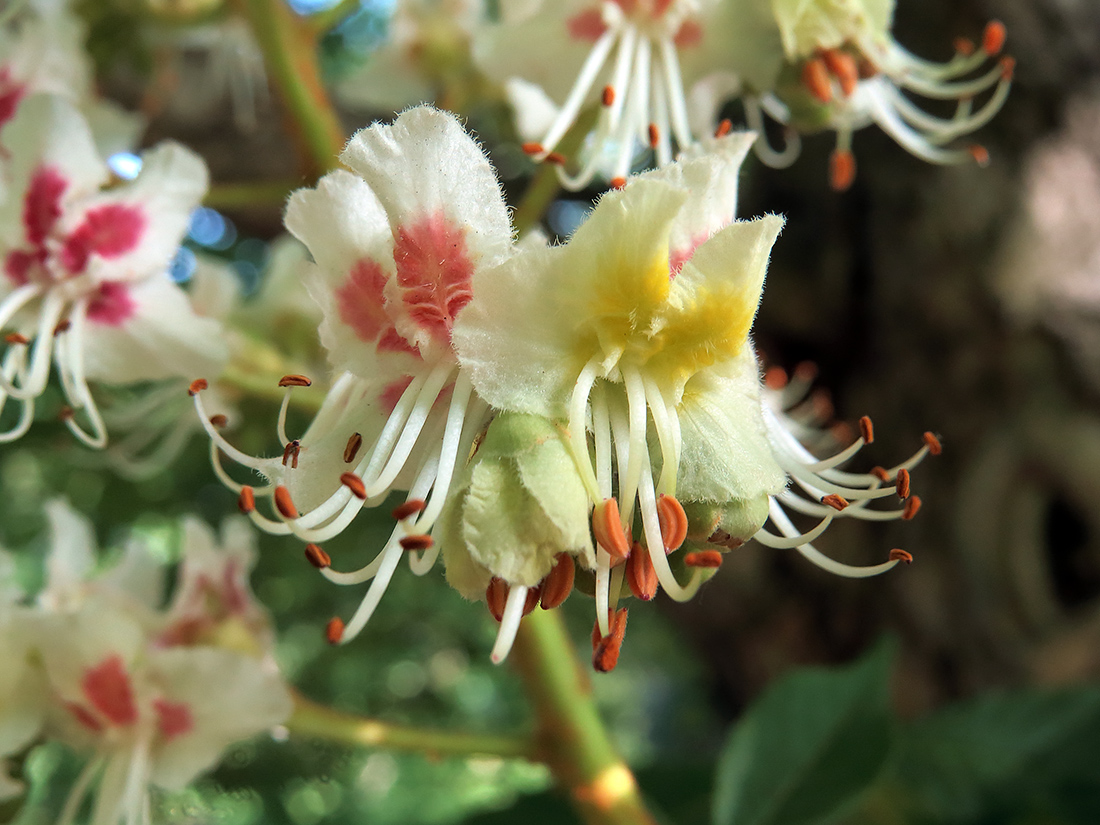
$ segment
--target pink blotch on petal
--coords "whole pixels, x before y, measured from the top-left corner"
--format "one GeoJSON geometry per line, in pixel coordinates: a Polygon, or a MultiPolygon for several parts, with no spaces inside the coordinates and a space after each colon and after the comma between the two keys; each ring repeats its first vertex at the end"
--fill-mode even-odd
{"type": "Polygon", "coordinates": [[[91,300],[88,306],[87,316],[90,321],[109,326],[120,326],[135,314],[137,308],[137,304],[126,285],[114,282],[107,282],[100,285],[98,292],[91,300]]]}
{"type": "Polygon", "coordinates": [[[449,344],[455,316],[472,298],[471,284],[473,264],[469,256],[463,228],[452,223],[440,213],[397,229],[394,253],[398,283],[402,289],[402,298],[413,321],[440,343],[449,344]]]}
{"type": "Polygon", "coordinates": [[[23,250],[14,250],[6,256],[4,265],[5,273],[12,282],[19,286],[26,284],[30,279],[30,272],[33,267],[44,262],[46,255],[44,249],[34,252],[23,250]]]}
{"type": "Polygon", "coordinates": [[[146,217],[139,207],[126,204],[110,204],[87,211],[82,223],[67,238],[61,252],[61,261],[70,272],[78,273],[84,270],[91,255],[96,254],[104,258],[114,258],[125,254],[137,247],[146,226],[146,217]]]}
{"type": "Polygon", "coordinates": [[[683,23],[674,37],[674,42],[677,47],[684,48],[693,47],[699,45],[703,38],[703,30],[699,23],[694,21],[688,20],[683,23]]]}
{"type": "Polygon", "coordinates": [[[66,709],[72,714],[79,724],[90,731],[98,733],[102,731],[103,727],[97,718],[89,711],[80,704],[73,702],[65,703],[66,709]]]}
{"type": "Polygon", "coordinates": [[[388,384],[379,395],[379,401],[387,415],[392,413],[403,394],[412,382],[413,376],[406,375],[388,384]]]}
{"type": "Polygon", "coordinates": [[[701,234],[692,238],[688,246],[676,249],[672,249],[669,256],[670,280],[674,278],[681,270],[684,264],[693,257],[695,250],[709,239],[709,235],[705,234],[701,234]]]}
{"type": "Polygon", "coordinates": [[[138,717],[131,682],[121,657],[116,654],[106,659],[95,667],[85,670],[82,682],[83,693],[92,706],[97,710],[111,723],[118,726],[126,726],[135,723],[138,717]]]}
{"type": "Polygon", "coordinates": [[[30,181],[24,198],[23,217],[25,236],[32,245],[39,246],[44,242],[56,224],[62,213],[61,201],[69,182],[53,167],[41,167],[35,172],[30,181]]]}
{"type": "Polygon", "coordinates": [[[26,87],[12,79],[9,68],[5,65],[0,71],[0,125],[7,123],[14,115],[26,92],[26,87]]]}
{"type": "Polygon", "coordinates": [[[357,337],[364,342],[374,342],[383,331],[392,324],[384,308],[384,287],[388,278],[378,263],[369,259],[361,259],[354,264],[346,282],[335,290],[339,314],[342,321],[352,328],[357,337]]]}
{"type": "Polygon", "coordinates": [[[576,40],[595,41],[605,32],[607,28],[604,22],[599,8],[593,8],[581,12],[569,18],[566,23],[569,36],[576,40]]]}
{"type": "Polygon", "coordinates": [[[162,699],[156,699],[153,704],[157,717],[158,730],[165,739],[170,739],[190,732],[194,727],[194,719],[190,708],[186,703],[173,702],[162,699]]]}

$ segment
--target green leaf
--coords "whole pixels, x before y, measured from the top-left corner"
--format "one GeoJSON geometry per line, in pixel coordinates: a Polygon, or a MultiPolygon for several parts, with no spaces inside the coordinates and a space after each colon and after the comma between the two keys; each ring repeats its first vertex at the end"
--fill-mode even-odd
{"type": "Polygon", "coordinates": [[[882,643],[860,661],[841,669],[810,668],[793,673],[776,683],[751,706],[731,734],[719,761],[713,809],[713,825],[797,825],[826,820],[844,809],[877,778],[890,749],[894,723],[889,707],[888,680],[893,644],[882,643]]]}

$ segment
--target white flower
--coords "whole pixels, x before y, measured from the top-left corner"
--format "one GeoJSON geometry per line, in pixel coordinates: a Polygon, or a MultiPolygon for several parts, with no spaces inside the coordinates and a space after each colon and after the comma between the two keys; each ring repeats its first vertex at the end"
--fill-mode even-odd
{"type": "MultiPolygon", "coordinates": [[[[333,581],[350,585],[374,579],[362,605],[344,629],[337,620],[329,636],[349,640],[360,631],[377,605],[402,556],[408,554],[413,572],[424,574],[439,555],[429,534],[441,511],[456,469],[487,422],[487,406],[477,398],[452,349],[451,332],[456,318],[470,300],[474,274],[499,262],[512,249],[512,231],[506,206],[491,167],[479,147],[451,116],[424,106],[403,113],[392,126],[375,125],[355,135],[340,159],[355,172],[341,170],[325,176],[315,189],[298,191],[289,202],[286,224],[308,246],[317,264],[309,285],[325,316],[319,333],[340,375],[306,434],[291,440],[285,431],[286,402],[279,417],[280,456],[260,459],[240,452],[209,425],[217,473],[241,495],[242,507],[260,527],[274,533],[291,533],[314,544],[340,533],[364,506],[376,504],[395,488],[409,493],[390,539],[375,561],[352,573],[334,572],[319,547],[310,548],[310,558],[333,581]],[[257,490],[234,482],[220,466],[217,450],[269,480],[257,490]],[[254,508],[254,499],[260,495],[273,497],[276,519],[266,518],[254,508]]],[[[299,376],[286,377],[287,393],[309,381],[299,376]]],[[[208,421],[198,383],[195,398],[201,420],[208,421]]]]}
{"type": "Polygon", "coordinates": [[[186,229],[190,212],[206,189],[206,170],[200,159],[179,145],[166,143],[144,153],[142,171],[132,182],[115,182],[96,152],[87,125],[69,103],[55,96],[37,96],[23,103],[17,116],[0,133],[0,142],[10,150],[11,190],[0,211],[0,253],[4,257],[0,284],[0,329],[10,330],[7,349],[0,360],[0,401],[14,400],[23,404],[21,420],[0,438],[9,442],[25,433],[32,420],[34,400],[45,390],[53,361],[70,409],[63,414],[67,425],[84,442],[101,448],[107,441],[106,431],[89,387],[88,380],[123,384],[215,369],[224,355],[217,322],[196,316],[183,292],[164,272],[186,229]]]}

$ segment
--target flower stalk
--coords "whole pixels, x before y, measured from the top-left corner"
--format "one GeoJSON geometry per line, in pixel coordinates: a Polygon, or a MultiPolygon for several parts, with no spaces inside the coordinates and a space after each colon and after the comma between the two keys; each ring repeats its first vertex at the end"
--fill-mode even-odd
{"type": "Polygon", "coordinates": [[[587,671],[581,666],[559,610],[534,610],[520,626],[511,657],[524,682],[526,692],[533,705],[537,721],[535,757],[549,766],[559,785],[583,820],[590,825],[645,825],[655,823],[642,798],[633,773],[618,754],[598,713],[587,671]]]}

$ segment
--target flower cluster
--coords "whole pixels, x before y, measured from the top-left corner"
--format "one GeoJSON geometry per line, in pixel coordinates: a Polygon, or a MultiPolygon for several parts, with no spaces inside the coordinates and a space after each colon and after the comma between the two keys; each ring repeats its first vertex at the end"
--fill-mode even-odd
{"type": "Polygon", "coordinates": [[[364,628],[404,555],[414,573],[427,573],[441,552],[451,584],[466,597],[484,599],[502,625],[492,658],[505,658],[525,611],[559,605],[579,580],[596,596],[596,666],[613,668],[625,625],[622,597],[653,598],[659,586],[675,599],[688,599],[721,563],[722,553],[752,538],[772,547],[796,548],[813,561],[841,575],[873,575],[911,558],[901,550],[871,568],[854,568],[826,558],[811,544],[835,518],[909,519],[920,505],[909,493],[909,470],[939,444],[929,433],[924,448],[898,467],[858,475],[839,468],[874,436],[867,420],[854,444],[822,460],[803,445],[813,433],[798,430],[792,393],[762,386],[750,332],[781,217],[735,220],[738,172],[756,136],[736,133],[715,139],[709,152],[647,173],[606,194],[566,245],[548,246],[539,235],[514,243],[508,213],[489,162],[453,116],[423,106],[357,133],[341,157],[347,167],[292,195],[285,220],[317,261],[308,283],[324,314],[320,334],[339,376],[310,427],[297,439],[285,432],[290,394],[311,382],[290,374],[278,422],[279,454],[268,458],[246,455],[227,441],[210,420],[200,379],[190,389],[210,435],[215,468],[255,524],[272,533],[292,534],[307,542],[306,557],[337,584],[371,583],[359,609],[347,624],[335,618],[327,631],[332,642],[350,640],[364,628]],[[404,491],[390,538],[374,560],[358,570],[337,572],[320,544],[345,529],[363,508],[378,505],[394,490],[404,491]],[[263,485],[241,483],[222,467],[222,455],[264,477],[263,485]],[[816,517],[816,527],[802,533],[789,512],[816,517]],[[890,511],[870,506],[895,495],[906,504],[890,511]],[[269,515],[256,506],[269,497],[269,515]]]}
{"type": "MultiPolygon", "coordinates": [[[[116,565],[98,572],[92,525],[60,500],[46,504],[52,536],[45,586],[32,605],[23,603],[6,556],[0,574],[0,649],[5,664],[0,679],[0,759],[20,752],[39,738],[54,739],[88,755],[86,766],[72,789],[58,822],[70,825],[92,796],[92,822],[150,822],[150,786],[177,791],[214,765],[228,746],[284,722],[291,709],[290,696],[272,660],[269,621],[247,586],[254,541],[247,524],[226,522],[220,547],[209,527],[194,518],[183,522],[183,560],[174,594],[167,606],[161,607],[164,571],[140,543],[132,542],[116,565]]],[[[0,772],[0,798],[19,793],[20,787],[4,770],[0,772]]]]}

